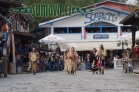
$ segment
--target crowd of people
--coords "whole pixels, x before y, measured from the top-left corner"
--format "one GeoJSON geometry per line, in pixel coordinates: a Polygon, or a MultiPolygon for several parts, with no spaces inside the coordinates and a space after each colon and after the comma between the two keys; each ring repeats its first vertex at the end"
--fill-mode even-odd
{"type": "Polygon", "coordinates": [[[125,73],[133,73],[133,69],[132,58],[133,60],[132,53],[134,52],[137,59],[138,57],[139,59],[139,43],[136,43],[136,47],[135,45],[134,50],[133,52],[132,49],[132,45],[130,50],[130,48],[127,48],[122,54],[122,61],[123,67],[123,71],[125,71],[125,73]]]}
{"type": "MultiPolygon", "coordinates": [[[[28,30],[27,22],[21,14],[19,14],[7,12],[5,15],[4,15],[7,20],[8,24],[9,22],[9,27],[13,27],[11,26],[15,25],[14,22],[15,20],[15,22],[21,24],[19,25],[24,26],[22,27],[26,30],[28,30]]],[[[18,31],[19,31],[19,30],[18,29],[18,31]]]]}
{"type": "Polygon", "coordinates": [[[89,52],[91,53],[86,55],[88,56],[83,60],[84,59],[79,59],[80,57],[78,59],[78,55],[77,53],[72,46],[71,50],[67,49],[64,53],[64,71],[67,71],[68,74],[72,74],[76,73],[76,70],[80,68],[82,70],[91,70],[89,71],[94,73],[93,74],[95,73],[104,74],[105,60],[107,59],[105,58],[107,55],[106,51],[103,46],[104,45],[101,45],[99,50],[96,50],[96,48],[93,48],[93,51],[89,52]]]}
{"type": "Polygon", "coordinates": [[[132,59],[131,54],[131,50],[132,49],[128,48],[122,53],[122,61],[123,67],[123,71],[125,71],[125,73],[132,73],[133,71],[132,59]]]}
{"type": "MultiPolygon", "coordinates": [[[[107,65],[105,61],[106,61],[107,52],[106,51],[103,46],[104,45],[101,45],[99,50],[96,50],[96,48],[92,48],[94,49],[88,54],[87,55],[85,58],[80,57],[74,48],[73,46],[71,49],[66,49],[66,50],[63,55],[60,56],[60,55],[54,53],[52,54],[48,54],[45,58],[44,55],[39,55],[39,58],[37,59],[36,60],[37,65],[39,72],[52,71],[67,71],[68,74],[75,74],[76,72],[76,70],[90,70],[91,73],[92,71],[94,75],[95,71],[97,74],[104,74],[104,67],[107,65]]],[[[111,60],[109,59],[108,59],[111,63],[112,64],[113,64],[111,60]]],[[[30,64],[30,67],[27,69],[30,70],[31,66],[30,64]]],[[[28,56],[31,57],[31,56],[32,55],[28,56]]],[[[35,70],[36,72],[36,69],[35,70]]]]}
{"type": "Polygon", "coordinates": [[[24,30],[25,28],[25,31],[28,31],[27,21],[23,18],[24,17],[19,14],[11,13],[8,12],[4,14],[6,20],[4,24],[2,26],[1,24],[1,29],[3,33],[3,36],[6,41],[6,43],[9,35],[10,30],[11,32],[12,27],[14,31],[21,31],[20,27],[19,29],[19,24],[21,28],[22,26],[24,30]]]}

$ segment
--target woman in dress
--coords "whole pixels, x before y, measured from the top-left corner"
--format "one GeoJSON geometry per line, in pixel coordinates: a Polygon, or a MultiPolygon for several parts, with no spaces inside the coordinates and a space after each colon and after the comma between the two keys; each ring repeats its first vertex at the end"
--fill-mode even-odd
{"type": "Polygon", "coordinates": [[[36,74],[37,66],[37,61],[39,57],[39,54],[35,49],[34,47],[30,53],[29,52],[29,57],[31,61],[31,65],[34,76],[36,74]]]}
{"type": "Polygon", "coordinates": [[[69,70],[69,66],[68,68],[69,64],[68,65],[69,61],[69,60],[67,56],[70,50],[69,49],[66,49],[65,53],[64,51],[64,71],[67,71],[68,74],[70,74],[69,70]]]}
{"type": "Polygon", "coordinates": [[[69,63],[69,68],[70,66],[69,70],[71,74],[72,74],[76,73],[77,67],[77,61],[78,55],[73,46],[71,49],[71,51],[69,51],[68,56],[70,65],[69,63]]]}
{"type": "Polygon", "coordinates": [[[100,49],[98,50],[96,54],[97,60],[99,60],[100,58],[101,66],[99,69],[100,73],[103,74],[104,74],[105,61],[105,58],[107,54],[105,49],[104,49],[103,45],[100,45],[100,49]]]}

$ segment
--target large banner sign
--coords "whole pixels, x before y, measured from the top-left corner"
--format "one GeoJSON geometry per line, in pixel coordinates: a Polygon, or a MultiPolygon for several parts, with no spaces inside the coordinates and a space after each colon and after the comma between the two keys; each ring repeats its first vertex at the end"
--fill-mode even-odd
{"type": "Polygon", "coordinates": [[[114,23],[116,20],[117,22],[117,16],[114,14],[110,12],[104,13],[106,12],[99,12],[90,14],[89,13],[84,15],[86,16],[85,17],[90,20],[83,23],[86,23],[84,24],[89,23],[97,21],[110,21],[114,23]]]}
{"type": "Polygon", "coordinates": [[[24,13],[30,13],[34,16],[39,16],[37,17],[42,16],[42,17],[45,16],[55,16],[70,15],[72,13],[81,13],[90,12],[94,10],[86,10],[86,8],[80,8],[72,7],[72,5],[64,5],[66,6],[60,5],[33,5],[29,8],[19,8],[9,9],[9,12],[24,13]]]}

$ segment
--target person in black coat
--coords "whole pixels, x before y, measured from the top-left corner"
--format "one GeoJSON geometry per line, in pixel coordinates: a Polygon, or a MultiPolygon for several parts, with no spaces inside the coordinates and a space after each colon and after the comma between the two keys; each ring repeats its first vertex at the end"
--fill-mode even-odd
{"type": "Polygon", "coordinates": [[[96,66],[97,61],[95,55],[97,50],[95,49],[97,48],[93,48],[93,51],[90,52],[90,73],[92,70],[92,63],[94,67],[95,64],[96,66]]]}

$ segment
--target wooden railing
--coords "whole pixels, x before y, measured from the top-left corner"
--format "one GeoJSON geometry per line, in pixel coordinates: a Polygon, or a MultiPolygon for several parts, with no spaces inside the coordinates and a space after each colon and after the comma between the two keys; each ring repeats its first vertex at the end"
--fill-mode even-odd
{"type": "Polygon", "coordinates": [[[21,26],[19,22],[13,21],[13,31],[25,32],[29,33],[29,31],[23,28],[22,24],[21,26]]]}

